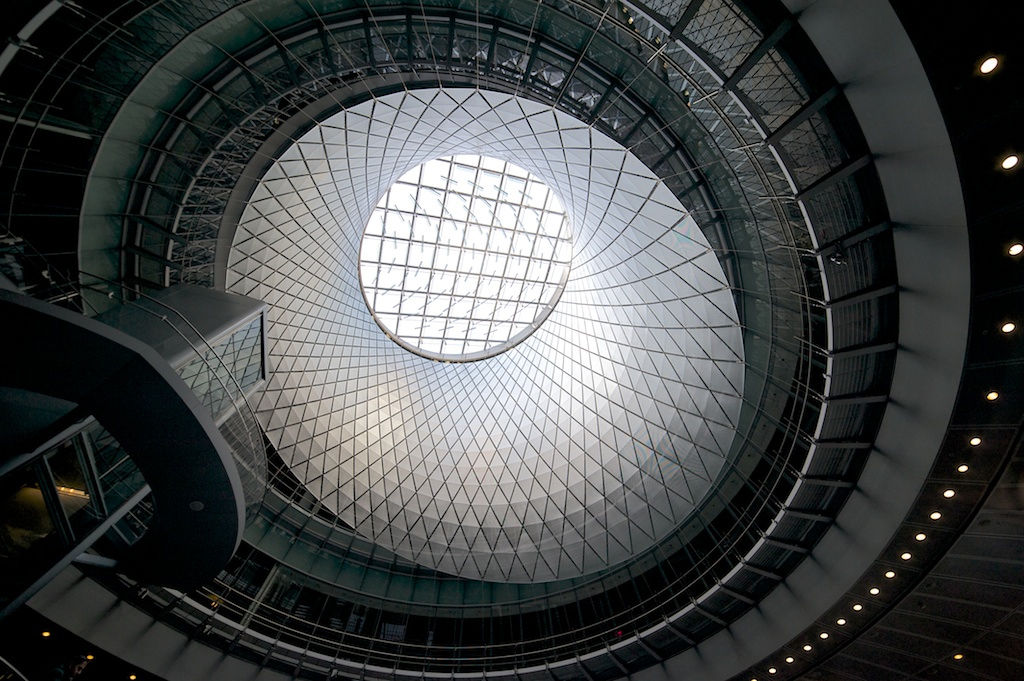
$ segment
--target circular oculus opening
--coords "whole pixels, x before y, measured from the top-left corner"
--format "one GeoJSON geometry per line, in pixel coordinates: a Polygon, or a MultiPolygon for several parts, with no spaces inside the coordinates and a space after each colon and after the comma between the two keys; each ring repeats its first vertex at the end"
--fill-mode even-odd
{"type": "Polygon", "coordinates": [[[507,161],[480,155],[459,155],[431,160],[403,174],[383,195],[369,219],[360,245],[359,270],[362,293],[375,320],[390,338],[408,350],[428,358],[445,361],[473,361],[497,355],[525,339],[541,325],[556,304],[569,274],[572,249],[567,213],[554,191],[532,173],[507,161]]]}

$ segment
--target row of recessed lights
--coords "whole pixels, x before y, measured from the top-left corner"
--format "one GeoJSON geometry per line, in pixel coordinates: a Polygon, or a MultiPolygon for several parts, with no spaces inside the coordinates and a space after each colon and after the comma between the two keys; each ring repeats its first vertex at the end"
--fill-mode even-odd
{"type": "MultiPolygon", "coordinates": [[[[979,73],[986,76],[993,74],[1000,65],[1000,61],[998,57],[994,56],[988,56],[978,66],[979,73]]],[[[1010,170],[1016,167],[1020,162],[1020,156],[1016,153],[1009,153],[1000,160],[1000,167],[1004,170],[1010,170]]],[[[1017,253],[1011,253],[1011,255],[1017,255],[1020,251],[1017,253]]]]}
{"type": "MultiPolygon", "coordinates": [[[[881,574],[885,579],[892,580],[897,577],[896,571],[890,569],[881,574]]],[[[877,586],[871,586],[867,592],[872,596],[877,596],[881,595],[881,589],[877,586]]],[[[919,532],[914,535],[914,541],[921,542],[927,540],[927,533],[919,532]]],[[[942,519],[942,513],[937,510],[932,512],[929,517],[933,522],[942,519]]],[[[943,497],[947,499],[954,497],[956,493],[954,489],[950,488],[943,491],[943,497]]],[[[908,561],[912,559],[913,555],[910,551],[904,551],[899,556],[901,560],[908,561]]],[[[860,612],[864,609],[862,603],[856,602],[851,605],[851,609],[855,612],[860,612]]],[[[848,621],[845,617],[838,617],[834,623],[838,626],[845,626],[848,621]]],[[[977,446],[981,444],[980,436],[974,436],[969,441],[972,446],[977,446]]],[[[768,674],[773,675],[778,674],[779,668],[771,665],[767,670],[768,674]]],[[[818,637],[822,640],[827,640],[830,636],[828,631],[820,631],[818,637]]],[[[803,652],[810,652],[814,649],[810,643],[806,643],[802,646],[803,652]]],[[[791,655],[784,658],[786,664],[791,664],[796,660],[791,655]]],[[[953,659],[958,661],[963,659],[963,653],[957,653],[953,655],[953,659]]],[[[963,464],[957,468],[960,473],[966,472],[967,464],[963,464]]],[[[758,681],[756,677],[750,681],[758,681]]]]}

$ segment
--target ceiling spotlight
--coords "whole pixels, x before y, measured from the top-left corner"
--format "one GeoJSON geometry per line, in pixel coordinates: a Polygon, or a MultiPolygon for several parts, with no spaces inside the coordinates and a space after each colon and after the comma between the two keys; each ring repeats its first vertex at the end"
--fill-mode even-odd
{"type": "Polygon", "coordinates": [[[853,605],[853,610],[858,612],[862,610],[863,606],[862,605],[858,603],[853,605]]]}
{"type": "Polygon", "coordinates": [[[820,638],[823,639],[823,640],[828,638],[829,636],[830,635],[826,632],[821,632],[819,635],[820,638]]]}
{"type": "Polygon", "coordinates": [[[786,663],[791,664],[795,661],[793,657],[786,657],[785,660],[786,663]]]}
{"type": "Polygon", "coordinates": [[[775,674],[777,673],[777,669],[775,667],[771,667],[768,669],[768,673],[771,674],[775,674]]]}
{"type": "Polygon", "coordinates": [[[51,633],[48,631],[44,631],[42,632],[41,633],[42,637],[46,638],[51,636],[51,633]]]}
{"type": "Polygon", "coordinates": [[[910,560],[912,556],[912,554],[908,552],[905,552],[901,554],[900,558],[905,561],[910,560]]]}
{"type": "Polygon", "coordinates": [[[810,644],[806,644],[802,647],[805,652],[809,652],[812,650],[812,646],[810,644]]]}
{"type": "Polygon", "coordinates": [[[893,579],[896,575],[895,571],[889,570],[884,573],[884,577],[888,579],[893,579]]]}
{"type": "Polygon", "coordinates": [[[963,659],[964,655],[960,653],[958,653],[953,655],[953,659],[958,661],[963,659]]]}
{"type": "Polygon", "coordinates": [[[844,626],[847,622],[845,618],[840,618],[836,620],[836,624],[840,626],[844,626]]]}
{"type": "Polygon", "coordinates": [[[87,654],[85,659],[91,661],[94,660],[94,655],[90,654],[87,654]]]}
{"type": "Polygon", "coordinates": [[[1008,249],[1008,254],[1011,256],[1016,256],[1021,254],[1024,250],[1024,244],[1020,243],[1013,243],[1008,249]]]}
{"type": "Polygon", "coordinates": [[[951,489],[947,489],[943,492],[943,496],[948,499],[949,498],[951,498],[955,496],[955,490],[951,489]]]}
{"type": "Polygon", "coordinates": [[[935,511],[930,514],[930,519],[933,520],[939,520],[942,515],[939,511],[935,511]]]}
{"type": "Polygon", "coordinates": [[[1016,326],[1014,322],[1005,322],[999,329],[1004,333],[1010,333],[1015,330],[1016,326]]]}
{"type": "Polygon", "coordinates": [[[957,471],[960,473],[964,473],[968,471],[970,467],[966,464],[962,464],[957,467],[957,471]]]}
{"type": "Polygon", "coordinates": [[[974,436],[969,440],[969,444],[972,446],[977,446],[981,444],[982,440],[979,436],[974,436]]]}
{"type": "Polygon", "coordinates": [[[132,674],[128,676],[129,680],[130,681],[135,681],[137,678],[138,677],[134,674],[132,674]]]}
{"type": "Polygon", "coordinates": [[[993,56],[990,56],[981,63],[979,67],[979,72],[986,75],[991,73],[999,66],[999,59],[993,56]]]}
{"type": "Polygon", "coordinates": [[[996,391],[991,391],[986,394],[986,399],[989,401],[994,401],[999,398],[999,393],[996,391]]]}
{"type": "Polygon", "coordinates": [[[1000,166],[1005,170],[1009,170],[1013,168],[1018,164],[1020,159],[1018,155],[1014,154],[1010,154],[1001,159],[1000,166]]]}
{"type": "Polygon", "coordinates": [[[880,591],[878,587],[872,587],[868,592],[872,595],[877,595],[881,592],[880,591]]]}
{"type": "Polygon", "coordinates": [[[922,532],[915,535],[915,540],[921,542],[919,541],[924,541],[926,538],[926,534],[922,532]]]}

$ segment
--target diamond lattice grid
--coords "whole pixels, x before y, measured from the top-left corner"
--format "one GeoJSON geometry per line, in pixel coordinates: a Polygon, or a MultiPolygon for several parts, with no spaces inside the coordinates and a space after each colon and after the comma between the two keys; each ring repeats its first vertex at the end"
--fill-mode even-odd
{"type": "Polygon", "coordinates": [[[715,253],[678,200],[633,154],[589,126],[551,108],[509,95],[479,90],[441,89],[395,93],[354,106],[314,126],[279,157],[261,179],[242,215],[229,259],[228,288],[268,302],[268,385],[256,408],[269,437],[300,480],[358,533],[412,561],[466,578],[522,582],[560,579],[604,570],[654,545],[682,523],[725,468],[743,393],[743,351],[733,298],[715,253]],[[559,191],[569,217],[573,244],[572,267],[557,305],[537,331],[510,350],[480,362],[443,363],[412,354],[386,337],[367,309],[358,280],[359,240],[380,196],[407,171],[430,160],[457,154],[479,154],[516,163],[559,191]]]}

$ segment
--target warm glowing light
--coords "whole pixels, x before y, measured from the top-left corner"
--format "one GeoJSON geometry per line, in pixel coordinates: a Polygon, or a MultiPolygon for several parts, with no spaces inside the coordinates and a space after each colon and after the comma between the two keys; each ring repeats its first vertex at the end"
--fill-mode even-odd
{"type": "Polygon", "coordinates": [[[858,612],[862,610],[863,606],[862,605],[858,603],[853,605],[853,610],[858,612]]]}
{"type": "Polygon", "coordinates": [[[846,623],[846,619],[844,618],[841,618],[837,619],[836,624],[840,626],[844,626],[846,623]]]}
{"type": "Polygon", "coordinates": [[[1008,254],[1012,256],[1016,256],[1021,254],[1024,250],[1024,244],[1020,243],[1013,243],[1008,249],[1008,254]]]}
{"type": "Polygon", "coordinates": [[[1008,170],[1014,168],[1019,162],[1019,157],[1015,154],[1009,154],[1001,160],[1000,165],[1004,170],[1008,170]]]}
{"type": "Polygon", "coordinates": [[[970,467],[966,464],[962,464],[957,467],[957,471],[960,473],[964,473],[968,471],[970,467]]]}
{"type": "Polygon", "coordinates": [[[951,489],[948,489],[943,492],[943,496],[948,499],[949,498],[951,498],[955,496],[955,490],[951,489]]]}
{"type": "Polygon", "coordinates": [[[1004,333],[1010,333],[1014,331],[1016,327],[1015,323],[1011,322],[1005,322],[999,329],[1004,333]]]}
{"type": "Polygon", "coordinates": [[[795,661],[793,657],[786,657],[785,659],[786,663],[791,664],[795,661]]]}
{"type": "Polygon", "coordinates": [[[959,653],[953,655],[953,659],[956,660],[962,660],[964,656],[963,654],[959,653]]]}
{"type": "Polygon", "coordinates": [[[908,552],[905,552],[901,554],[900,558],[905,561],[910,560],[912,556],[912,554],[908,552]]]}
{"type": "Polygon", "coordinates": [[[812,650],[812,646],[810,644],[806,644],[802,647],[805,652],[809,652],[812,650]]]}
{"type": "Polygon", "coordinates": [[[86,654],[86,659],[90,661],[94,660],[94,655],[90,654],[88,654],[87,656],[86,654]]]}
{"type": "Polygon", "coordinates": [[[137,678],[138,677],[134,674],[132,674],[128,677],[130,681],[135,681],[137,678]]]}
{"type": "Polygon", "coordinates": [[[771,667],[768,669],[768,673],[771,674],[775,674],[777,673],[777,669],[775,667],[771,667]]]}
{"type": "Polygon", "coordinates": [[[969,444],[972,446],[977,446],[981,444],[982,440],[979,436],[974,436],[969,440],[969,444]]]}
{"type": "Polygon", "coordinates": [[[877,595],[881,592],[880,591],[878,587],[872,587],[868,592],[872,595],[877,595]]]}
{"type": "Polygon", "coordinates": [[[826,632],[821,632],[819,635],[820,638],[823,639],[823,640],[828,638],[829,636],[830,635],[826,632]]]}
{"type": "Polygon", "coordinates": [[[44,638],[52,636],[50,635],[52,634],[48,631],[43,631],[41,634],[44,638]]]}
{"type": "Polygon", "coordinates": [[[942,515],[939,511],[935,511],[930,514],[930,518],[933,520],[939,520],[942,515]]]}
{"type": "Polygon", "coordinates": [[[989,391],[991,392],[987,393],[986,398],[989,401],[994,401],[999,398],[999,393],[996,391],[989,391]]]}
{"type": "Polygon", "coordinates": [[[994,57],[988,57],[983,61],[979,67],[980,73],[985,74],[989,74],[993,72],[998,66],[999,62],[998,58],[994,57]]]}
{"type": "Polygon", "coordinates": [[[915,540],[919,541],[924,541],[926,538],[926,534],[924,533],[919,533],[915,535],[915,540]]]}
{"type": "Polygon", "coordinates": [[[885,578],[890,579],[894,578],[896,575],[894,571],[890,570],[884,573],[885,578]]]}

